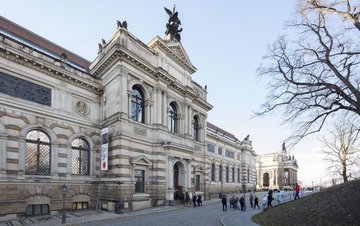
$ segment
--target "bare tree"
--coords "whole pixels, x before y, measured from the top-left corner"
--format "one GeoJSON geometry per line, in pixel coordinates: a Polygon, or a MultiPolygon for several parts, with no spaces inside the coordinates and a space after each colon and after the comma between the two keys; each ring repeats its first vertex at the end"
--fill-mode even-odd
{"type": "Polygon", "coordinates": [[[266,101],[257,115],[261,116],[271,112],[282,111],[284,122],[294,125],[295,130],[290,139],[290,144],[294,145],[307,135],[320,131],[329,117],[339,115],[356,115],[359,120],[360,112],[360,59],[359,30],[355,29],[358,21],[358,6],[349,6],[350,1],[337,2],[339,5],[322,5],[322,1],[310,1],[302,1],[305,3],[294,21],[288,24],[289,36],[280,36],[270,48],[265,56],[262,64],[258,69],[258,74],[263,77],[267,76],[270,80],[269,84],[270,88],[266,101]],[[353,10],[341,14],[341,3],[353,10]]]}
{"type": "Polygon", "coordinates": [[[334,125],[334,131],[332,131],[328,137],[323,136],[320,140],[325,145],[325,149],[321,150],[326,154],[325,160],[330,164],[330,169],[336,174],[342,177],[344,182],[347,182],[350,177],[352,172],[357,165],[357,160],[359,156],[359,144],[357,140],[359,132],[358,128],[357,128],[352,124],[340,123],[334,125]]]}
{"type": "Polygon", "coordinates": [[[308,0],[310,10],[311,9],[315,9],[322,13],[325,13],[337,15],[344,18],[344,20],[348,20],[349,21],[360,31],[360,21],[359,23],[360,10],[359,6],[355,5],[352,5],[350,0],[338,1],[330,1],[312,0],[308,0]]]}

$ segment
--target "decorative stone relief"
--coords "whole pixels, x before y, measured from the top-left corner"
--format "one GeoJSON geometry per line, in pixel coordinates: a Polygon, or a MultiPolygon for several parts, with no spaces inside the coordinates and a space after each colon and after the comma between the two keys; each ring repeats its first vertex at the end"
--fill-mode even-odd
{"type": "Polygon", "coordinates": [[[133,132],[133,133],[139,135],[143,136],[147,136],[147,130],[142,128],[136,127],[134,125],[133,132]]]}
{"type": "Polygon", "coordinates": [[[75,105],[75,109],[77,113],[83,116],[86,116],[89,112],[89,108],[85,102],[81,101],[77,101],[75,105]]]}

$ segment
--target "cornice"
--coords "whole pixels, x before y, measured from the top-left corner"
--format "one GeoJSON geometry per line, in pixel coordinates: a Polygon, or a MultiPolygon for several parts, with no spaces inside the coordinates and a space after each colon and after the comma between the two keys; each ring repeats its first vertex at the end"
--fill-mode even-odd
{"type": "MultiPolygon", "coordinates": [[[[11,61],[40,72],[50,76],[66,82],[84,89],[96,94],[101,94],[103,91],[101,85],[96,83],[94,78],[90,78],[94,81],[89,81],[89,79],[84,78],[79,75],[74,74],[69,71],[65,69],[55,65],[51,65],[51,64],[41,59],[35,57],[25,52],[20,52],[16,49],[9,46],[4,46],[0,45],[0,56],[11,61]]],[[[85,76],[91,76],[85,74],[85,76]]],[[[42,54],[36,53],[40,55],[42,54]]]]}

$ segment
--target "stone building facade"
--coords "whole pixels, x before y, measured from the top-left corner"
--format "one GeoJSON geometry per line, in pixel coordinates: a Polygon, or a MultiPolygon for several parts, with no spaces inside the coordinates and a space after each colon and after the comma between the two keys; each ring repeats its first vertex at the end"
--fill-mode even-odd
{"type": "Polygon", "coordinates": [[[174,200],[175,191],[200,192],[206,197],[209,191],[218,192],[209,182],[209,164],[207,146],[207,113],[213,106],[207,102],[207,90],[192,80],[191,76],[196,70],[190,61],[181,43],[156,37],[146,45],[136,38],[124,27],[118,26],[113,36],[99,45],[98,57],[91,62],[45,39],[2,17],[0,21],[1,36],[0,45],[0,190],[0,215],[16,214],[25,215],[47,214],[62,208],[62,196],[60,189],[64,183],[69,189],[65,196],[67,209],[100,208],[112,211],[133,210],[162,204],[166,201],[174,200]],[[107,170],[100,170],[100,132],[105,127],[109,132],[107,170]]]}
{"type": "Polygon", "coordinates": [[[65,196],[66,209],[99,208],[114,212],[129,211],[159,205],[172,204],[179,192],[200,193],[206,199],[212,194],[254,188],[258,178],[255,165],[257,156],[248,137],[241,141],[231,134],[207,121],[207,114],[213,107],[207,100],[207,89],[196,83],[191,77],[196,71],[180,42],[157,36],[146,45],[128,31],[126,26],[117,26],[108,41],[103,40],[98,49],[96,60],[89,61],[67,50],[0,16],[0,217],[15,214],[29,216],[53,213],[62,209],[63,198],[60,187],[65,184],[68,189],[65,196]],[[107,144],[107,158],[100,154],[105,143],[100,135],[103,128],[108,131],[107,144]],[[107,170],[101,170],[104,162],[107,170]]]}
{"type": "Polygon", "coordinates": [[[209,184],[209,192],[217,194],[220,191],[225,193],[236,192],[247,190],[254,190],[256,181],[256,170],[255,163],[257,155],[253,149],[252,142],[248,136],[241,141],[239,140],[232,134],[208,122],[207,131],[207,151],[206,156],[209,173],[210,171],[209,184]]]}

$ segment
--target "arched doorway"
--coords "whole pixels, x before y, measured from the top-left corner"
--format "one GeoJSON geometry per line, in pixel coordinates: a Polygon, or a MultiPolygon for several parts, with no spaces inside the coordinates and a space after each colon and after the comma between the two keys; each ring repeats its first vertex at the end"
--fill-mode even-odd
{"type": "Polygon", "coordinates": [[[269,173],[264,173],[263,176],[263,186],[265,187],[269,187],[270,183],[270,178],[269,173]]]}

